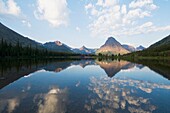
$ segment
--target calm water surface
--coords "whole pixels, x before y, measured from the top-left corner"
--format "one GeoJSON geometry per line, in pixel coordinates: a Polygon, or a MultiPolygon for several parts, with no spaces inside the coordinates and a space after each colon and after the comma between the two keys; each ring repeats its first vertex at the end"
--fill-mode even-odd
{"type": "Polygon", "coordinates": [[[139,64],[132,63],[125,61],[112,60],[108,61],[82,60],[80,61],[60,61],[40,62],[36,62],[30,65],[29,66],[29,62],[21,64],[15,63],[11,65],[1,62],[0,88],[0,113],[137,113],[170,113],[170,82],[168,78],[170,78],[169,68],[160,66],[161,67],[154,67],[157,65],[153,65],[153,67],[149,67],[139,64]]]}

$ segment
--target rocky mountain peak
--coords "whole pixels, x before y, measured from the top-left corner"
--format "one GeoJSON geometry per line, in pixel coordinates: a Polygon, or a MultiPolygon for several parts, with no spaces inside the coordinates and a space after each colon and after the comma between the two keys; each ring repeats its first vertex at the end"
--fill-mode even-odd
{"type": "Polygon", "coordinates": [[[59,41],[55,41],[55,44],[59,46],[62,46],[62,43],[59,41]]]}
{"type": "Polygon", "coordinates": [[[84,46],[83,46],[79,49],[81,50],[88,49],[84,46]]]}
{"type": "Polygon", "coordinates": [[[141,51],[145,49],[146,48],[141,45],[136,48],[137,51],[141,51]]]}
{"type": "Polygon", "coordinates": [[[124,48],[123,47],[115,38],[111,37],[109,37],[103,46],[100,47],[96,52],[96,54],[102,53],[101,54],[113,55],[114,53],[114,55],[123,54],[129,53],[129,51],[124,48]]]}
{"type": "Polygon", "coordinates": [[[120,46],[121,45],[115,38],[111,37],[109,37],[105,43],[104,45],[108,45],[112,46],[116,45],[120,46]]]}

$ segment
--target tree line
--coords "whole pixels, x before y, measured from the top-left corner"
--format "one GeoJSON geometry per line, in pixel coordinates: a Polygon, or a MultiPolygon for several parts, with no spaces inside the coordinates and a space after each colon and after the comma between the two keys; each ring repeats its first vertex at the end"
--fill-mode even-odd
{"type": "Polygon", "coordinates": [[[0,57],[52,57],[56,56],[54,57],[59,56],[76,56],[79,54],[68,53],[60,52],[56,52],[50,51],[44,48],[40,49],[37,47],[32,47],[31,45],[23,47],[19,42],[18,40],[17,44],[13,45],[11,43],[7,43],[6,41],[2,39],[0,42],[0,57]]]}

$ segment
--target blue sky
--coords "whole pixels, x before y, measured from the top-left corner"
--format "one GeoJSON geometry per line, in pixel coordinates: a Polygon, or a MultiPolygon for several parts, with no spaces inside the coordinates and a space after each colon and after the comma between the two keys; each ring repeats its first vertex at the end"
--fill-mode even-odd
{"type": "Polygon", "coordinates": [[[11,28],[21,34],[39,42],[46,43],[44,42],[54,41],[58,40],[72,47],[80,47],[84,45],[91,48],[98,48],[106,41],[108,37],[112,36],[122,43],[129,44],[134,46],[143,45],[146,47],[155,42],[170,34],[170,17],[169,13],[170,9],[170,0],[106,0],[49,0],[30,0],[0,0],[0,22],[11,28]]]}

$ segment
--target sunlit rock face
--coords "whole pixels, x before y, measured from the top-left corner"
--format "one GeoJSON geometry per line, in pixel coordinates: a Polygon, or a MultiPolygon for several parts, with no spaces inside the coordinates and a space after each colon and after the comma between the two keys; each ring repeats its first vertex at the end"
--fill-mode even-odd
{"type": "Polygon", "coordinates": [[[62,43],[59,41],[55,41],[56,45],[61,46],[62,46],[62,43]]]}
{"type": "Polygon", "coordinates": [[[115,38],[111,37],[109,37],[105,43],[105,44],[100,47],[96,52],[96,54],[100,54],[99,53],[107,55],[105,54],[109,55],[113,55],[111,54],[115,55],[122,54],[120,55],[129,53],[129,51],[124,48],[115,38]]]}
{"type": "Polygon", "coordinates": [[[96,64],[100,65],[101,68],[105,70],[106,74],[110,77],[112,77],[122,69],[126,70],[127,69],[133,68],[135,65],[135,64],[125,61],[121,61],[116,60],[112,61],[108,62],[110,61],[96,61],[96,64]]]}
{"type": "Polygon", "coordinates": [[[158,89],[170,89],[170,85],[161,84],[153,83],[145,81],[136,80],[130,79],[121,79],[115,78],[111,79],[107,77],[101,77],[99,78],[91,77],[89,86],[88,87],[89,90],[93,92],[93,93],[88,96],[88,101],[84,106],[84,108],[88,110],[88,112],[94,112],[101,113],[105,112],[109,113],[120,112],[141,113],[151,113],[158,108],[154,105],[152,103],[150,99],[151,98],[147,98],[139,93],[140,92],[144,93],[145,94],[152,93],[153,90],[158,89]]]}

